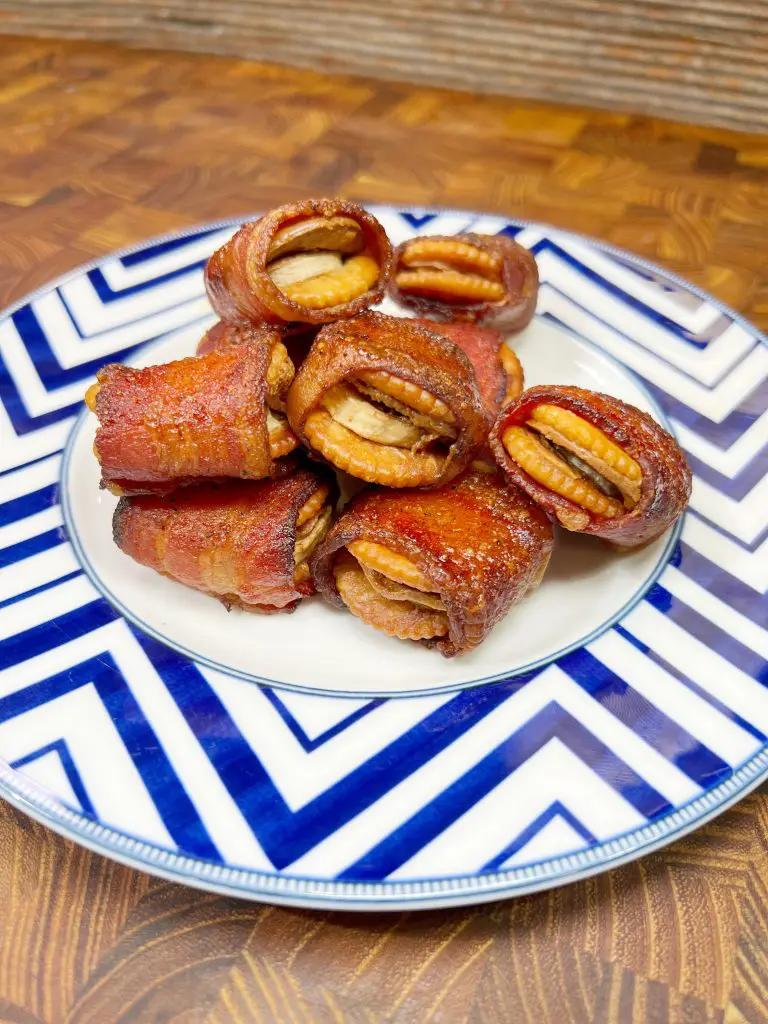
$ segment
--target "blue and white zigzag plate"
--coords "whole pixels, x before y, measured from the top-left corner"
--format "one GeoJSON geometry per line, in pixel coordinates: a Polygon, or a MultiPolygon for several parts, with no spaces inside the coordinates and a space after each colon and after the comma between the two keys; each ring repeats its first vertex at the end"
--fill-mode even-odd
{"type": "Polygon", "coordinates": [[[286,904],[370,909],[468,903],[545,888],[609,868],[667,843],[728,806],[768,775],[768,340],[733,312],[658,268],[575,235],[476,214],[377,210],[394,243],[416,234],[505,231],[536,252],[542,283],[536,319],[514,342],[530,382],[574,383],[610,392],[648,410],[678,436],[696,475],[690,510],[676,529],[646,550],[617,558],[589,539],[562,535],[543,587],[504,621],[476,653],[449,662],[419,647],[382,638],[356,619],[309,600],[292,616],[263,618],[232,612],[129,561],[110,542],[111,497],[98,491],[91,418],[82,414],[81,396],[103,361],[153,362],[188,354],[212,318],[203,290],[202,265],[235,228],[230,222],[153,242],[70,275],[22,303],[0,321],[0,795],[73,840],[141,869],[204,888],[286,904]]]}

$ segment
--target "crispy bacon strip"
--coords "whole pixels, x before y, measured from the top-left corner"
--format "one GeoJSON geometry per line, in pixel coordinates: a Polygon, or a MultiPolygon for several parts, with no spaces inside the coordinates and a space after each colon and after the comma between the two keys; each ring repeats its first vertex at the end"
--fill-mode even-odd
{"type": "Polygon", "coordinates": [[[374,217],[357,204],[338,199],[318,199],[295,202],[271,211],[256,221],[243,225],[231,240],[213,254],[206,267],[205,280],[208,296],[215,311],[225,320],[245,318],[254,322],[282,326],[299,323],[320,324],[355,315],[381,300],[391,271],[392,250],[383,228],[374,217]],[[318,257],[311,263],[306,257],[318,257]],[[335,266],[334,253],[339,257],[335,266]]]}
{"type": "Polygon", "coordinates": [[[285,343],[286,339],[277,328],[253,326],[242,322],[228,322],[220,321],[208,330],[198,344],[196,354],[200,356],[212,351],[239,344],[264,344],[270,349],[270,357],[267,369],[267,383],[266,400],[269,408],[278,411],[284,411],[286,394],[295,374],[295,369],[293,360],[285,343]]]}
{"type": "Polygon", "coordinates": [[[168,497],[142,496],[120,499],[113,516],[113,537],[119,548],[136,561],[183,584],[215,596],[228,606],[237,605],[256,612],[291,611],[302,597],[315,591],[305,563],[312,544],[317,544],[330,524],[330,506],[336,494],[335,483],[324,475],[304,469],[280,481],[230,481],[221,485],[209,484],[180,491],[168,497]]]}
{"type": "Polygon", "coordinates": [[[291,374],[282,358],[274,359],[282,346],[274,338],[272,344],[246,326],[237,325],[238,343],[219,344],[202,355],[139,370],[115,364],[103,367],[85,399],[100,421],[93,448],[102,468],[102,485],[121,493],[167,490],[205,478],[229,477],[258,479],[279,473],[275,460],[291,452],[298,444],[282,415],[269,407],[280,408],[291,374]]]}
{"type": "Polygon", "coordinates": [[[319,333],[309,354],[299,369],[285,401],[289,424],[300,439],[334,465],[359,479],[395,487],[414,486],[438,486],[457,475],[469,463],[485,439],[488,427],[469,360],[457,346],[410,320],[368,311],[353,319],[326,326],[319,333]]]}
{"type": "Polygon", "coordinates": [[[346,606],[359,617],[389,635],[421,641],[450,657],[468,652],[480,644],[514,604],[540,583],[552,549],[552,528],[545,515],[521,491],[506,487],[500,477],[471,471],[436,491],[367,489],[349,505],[309,562],[319,593],[334,606],[346,606]]]}
{"type": "Polygon", "coordinates": [[[395,249],[394,268],[389,284],[390,295],[398,303],[429,319],[441,322],[467,322],[493,327],[505,334],[522,330],[530,321],[535,311],[539,284],[536,260],[530,251],[505,235],[464,234],[453,236],[425,236],[408,240],[395,249]]]}
{"type": "MultiPolygon", "coordinates": [[[[196,347],[196,355],[201,356],[220,347],[224,348],[238,338],[237,330],[240,325],[236,322],[217,321],[203,336],[196,347]]],[[[268,327],[260,328],[254,326],[253,331],[258,332],[260,337],[263,330],[265,336],[271,340],[274,336],[279,342],[280,334],[276,329],[268,327]]]]}
{"type": "Polygon", "coordinates": [[[521,487],[550,515],[568,530],[596,535],[619,547],[639,547],[659,537],[685,510],[691,493],[691,472],[684,455],[674,438],[646,413],[615,398],[575,387],[547,385],[527,389],[516,403],[503,410],[492,431],[490,440],[495,459],[511,483],[521,487]]]}
{"type": "Polygon", "coordinates": [[[281,331],[274,327],[263,325],[253,325],[240,321],[217,321],[203,336],[197,346],[196,355],[204,355],[215,349],[246,342],[261,342],[269,346],[274,358],[274,347],[282,343],[283,336],[281,331]]]}
{"type": "Polygon", "coordinates": [[[417,323],[446,337],[463,350],[469,359],[475,373],[482,402],[491,423],[495,420],[502,406],[517,399],[522,392],[524,384],[524,373],[518,358],[496,330],[465,323],[439,323],[420,318],[417,323]]]}

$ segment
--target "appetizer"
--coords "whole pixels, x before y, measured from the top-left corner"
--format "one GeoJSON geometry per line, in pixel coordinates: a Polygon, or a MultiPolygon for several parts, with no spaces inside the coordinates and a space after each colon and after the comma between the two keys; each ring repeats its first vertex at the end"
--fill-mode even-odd
{"type": "Polygon", "coordinates": [[[552,527],[545,514],[519,490],[506,487],[500,476],[471,471],[445,486],[433,491],[369,489],[354,499],[316,550],[309,564],[319,593],[332,604],[349,609],[358,618],[390,636],[434,645],[447,657],[463,654],[477,647],[514,604],[540,584],[552,549],[552,527]]]}
{"type": "Polygon", "coordinates": [[[231,481],[185,489],[168,496],[147,495],[121,498],[113,515],[113,537],[118,547],[136,561],[183,584],[219,598],[227,607],[236,606],[258,612],[291,611],[302,597],[315,592],[306,559],[330,528],[335,485],[327,476],[303,468],[290,477],[276,481],[231,481]]]}
{"type": "Polygon", "coordinates": [[[414,238],[401,244],[394,252],[394,267],[389,287],[391,296],[395,301],[425,317],[440,322],[464,321],[494,327],[506,333],[522,330],[530,321],[535,310],[538,292],[538,272],[534,254],[505,235],[487,235],[466,234],[453,236],[427,236],[414,238]]]}
{"type": "Polygon", "coordinates": [[[488,428],[470,361],[454,343],[411,320],[369,311],[353,319],[326,326],[319,332],[310,352],[296,374],[286,400],[287,417],[294,432],[304,444],[337,468],[359,479],[393,487],[440,486],[465,469],[486,439],[488,428]]]}
{"type": "Polygon", "coordinates": [[[628,550],[655,540],[683,513],[691,493],[691,472],[677,443],[651,416],[610,396],[566,386],[524,387],[523,368],[504,337],[527,326],[535,311],[539,278],[534,255],[505,234],[417,237],[393,250],[379,221],[357,204],[324,198],[291,203],[245,225],[209,259],[204,275],[208,297],[221,318],[200,341],[196,356],[142,369],[105,365],[85,398],[98,420],[94,446],[105,487],[120,497],[113,519],[113,538],[120,549],[141,564],[232,606],[260,612],[289,611],[314,591],[388,636],[421,643],[451,657],[473,651],[515,604],[539,585],[550,560],[554,523],[628,550]],[[371,311],[386,291],[417,319],[371,311]],[[348,505],[332,526],[340,492],[348,505]]]}
{"type": "Polygon", "coordinates": [[[352,316],[381,300],[391,271],[392,250],[380,222],[361,207],[349,201],[324,199],[296,202],[272,211],[256,221],[246,224],[210,258],[205,271],[205,285],[212,307],[224,319],[245,319],[286,328],[294,324],[320,324],[352,316]]]}
{"type": "Polygon", "coordinates": [[[211,347],[202,355],[138,370],[114,363],[103,367],[86,395],[86,403],[100,421],[93,447],[102,469],[102,485],[117,494],[166,492],[205,478],[264,478],[282,472],[276,461],[292,452],[299,444],[282,413],[287,388],[293,377],[293,367],[277,331],[257,331],[244,324],[219,326],[208,333],[211,347]]]}
{"type": "Polygon", "coordinates": [[[691,472],[677,442],[648,414],[615,398],[574,387],[544,385],[531,388],[500,414],[491,434],[491,447],[498,463],[512,484],[521,487],[567,530],[595,535],[620,547],[639,547],[657,538],[684,512],[691,493],[691,472]]]}

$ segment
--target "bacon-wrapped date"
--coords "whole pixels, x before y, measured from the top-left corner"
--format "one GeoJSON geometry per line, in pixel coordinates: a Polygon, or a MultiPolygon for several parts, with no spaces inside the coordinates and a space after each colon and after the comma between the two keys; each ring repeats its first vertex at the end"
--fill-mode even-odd
{"type": "Polygon", "coordinates": [[[389,285],[390,296],[398,303],[429,319],[441,322],[469,322],[493,327],[505,333],[520,331],[530,322],[535,311],[539,284],[536,260],[530,251],[505,235],[460,234],[453,236],[422,236],[404,242],[395,249],[393,270],[389,285]]]}
{"type": "Polygon", "coordinates": [[[540,584],[552,549],[552,528],[545,514],[519,490],[506,487],[500,476],[471,471],[435,491],[369,489],[353,500],[312,556],[310,566],[319,593],[332,604],[349,609],[356,616],[389,636],[420,641],[449,657],[465,653],[478,646],[515,603],[540,584]]]}
{"type": "Polygon", "coordinates": [[[181,490],[164,497],[146,495],[120,498],[113,517],[113,534],[116,545],[134,560],[181,583],[219,598],[228,607],[233,605],[260,612],[292,610],[301,598],[315,592],[306,559],[330,527],[336,483],[328,476],[304,468],[284,480],[232,481],[181,490]]]}
{"type": "Polygon", "coordinates": [[[326,326],[319,333],[310,352],[296,374],[285,404],[289,422],[299,439],[334,466],[359,479],[392,487],[437,486],[450,480],[468,465],[486,438],[489,425],[483,411],[473,370],[465,354],[455,344],[411,320],[369,311],[353,319],[326,326]]]}
{"type": "Polygon", "coordinates": [[[659,537],[685,510],[691,491],[691,473],[682,451],[673,437],[646,413],[615,398],[575,387],[533,386],[500,414],[491,434],[491,446],[497,462],[512,483],[521,487],[550,515],[568,530],[595,535],[618,547],[641,546],[659,537]]]}
{"type": "Polygon", "coordinates": [[[140,493],[162,493],[204,478],[261,478],[281,474],[277,461],[299,445],[282,414],[286,390],[293,377],[293,367],[277,332],[258,332],[245,325],[227,325],[215,331],[211,348],[204,355],[140,369],[113,364],[102,367],[85,400],[100,421],[93,448],[102,468],[102,485],[119,494],[140,493]]]}
{"type": "Polygon", "coordinates": [[[392,249],[380,223],[359,205],[342,199],[302,200],[273,210],[254,222],[244,224],[228,243],[214,253],[205,270],[205,285],[212,307],[224,319],[242,319],[284,327],[293,324],[320,324],[355,315],[381,300],[391,271],[392,249]]]}

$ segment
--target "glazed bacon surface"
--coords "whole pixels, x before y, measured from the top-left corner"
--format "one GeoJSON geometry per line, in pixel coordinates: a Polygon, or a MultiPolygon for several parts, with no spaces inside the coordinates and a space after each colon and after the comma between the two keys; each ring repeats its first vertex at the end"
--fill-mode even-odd
{"type": "Polygon", "coordinates": [[[542,508],[568,530],[595,535],[621,547],[637,547],[658,538],[685,511],[691,492],[691,473],[678,442],[648,414],[613,397],[574,387],[544,385],[529,389],[500,415],[491,434],[491,446],[497,462],[511,483],[523,488],[542,508]]]}
{"type": "Polygon", "coordinates": [[[515,603],[540,584],[552,547],[552,527],[545,514],[519,490],[505,486],[499,475],[471,471],[439,489],[391,491],[376,488],[365,491],[348,506],[309,562],[319,593],[334,606],[347,607],[359,618],[390,636],[420,641],[437,648],[447,657],[463,654],[475,648],[515,603]]]}
{"type": "Polygon", "coordinates": [[[372,312],[322,328],[289,389],[286,406],[290,426],[303,442],[337,468],[365,481],[394,487],[437,486],[456,476],[472,459],[486,439],[488,428],[470,361],[456,345],[411,320],[372,312]]]}
{"type": "Polygon", "coordinates": [[[277,329],[263,326],[258,327],[241,322],[228,322],[220,321],[210,328],[198,343],[196,355],[201,356],[213,351],[227,349],[234,345],[249,343],[265,344],[270,352],[266,373],[266,401],[269,408],[273,410],[284,411],[286,394],[295,374],[295,367],[286,345],[286,339],[277,329]]]}
{"type": "Polygon", "coordinates": [[[243,225],[230,241],[212,255],[205,270],[205,285],[213,309],[225,320],[247,319],[253,322],[281,326],[325,323],[355,315],[381,300],[391,271],[392,250],[383,228],[374,217],[357,204],[343,200],[320,199],[299,201],[273,210],[256,221],[243,225]]]}
{"type": "Polygon", "coordinates": [[[497,331],[466,323],[439,323],[423,319],[415,321],[428,329],[437,332],[459,346],[466,354],[474,370],[482,403],[492,424],[502,407],[518,398],[524,387],[524,371],[517,356],[497,331]]]}
{"type": "Polygon", "coordinates": [[[400,304],[429,319],[440,322],[467,322],[493,327],[505,333],[520,331],[530,322],[535,311],[538,292],[538,270],[533,253],[505,235],[462,234],[453,236],[423,236],[403,242],[394,252],[394,265],[389,287],[390,296],[400,304]]]}
{"type": "Polygon", "coordinates": [[[294,370],[276,332],[257,332],[245,325],[231,325],[214,334],[214,342],[204,355],[140,369],[114,364],[103,367],[85,399],[100,421],[93,448],[102,468],[102,484],[118,494],[153,492],[163,493],[203,478],[262,478],[281,473],[276,460],[291,453],[298,443],[280,412],[294,370]]]}
{"type": "Polygon", "coordinates": [[[136,496],[119,500],[113,519],[113,537],[119,548],[138,562],[181,583],[219,598],[226,604],[262,612],[292,610],[301,598],[315,592],[305,559],[330,526],[331,504],[336,492],[334,481],[324,475],[304,468],[285,480],[235,481],[181,490],[170,496],[136,496]]]}

